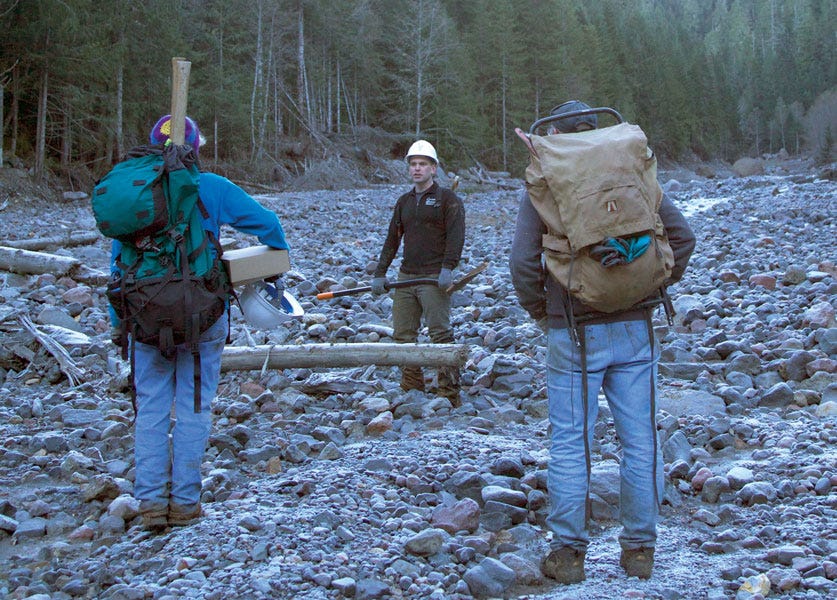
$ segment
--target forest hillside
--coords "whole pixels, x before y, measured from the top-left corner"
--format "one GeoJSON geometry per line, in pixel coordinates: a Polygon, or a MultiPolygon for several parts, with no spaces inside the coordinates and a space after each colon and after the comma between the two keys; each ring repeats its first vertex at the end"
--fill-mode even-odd
{"type": "Polygon", "coordinates": [[[129,148],[145,141],[150,126],[170,108],[171,57],[184,57],[193,63],[188,111],[198,122],[207,140],[201,159],[210,167],[281,188],[327,158],[334,162],[365,151],[364,131],[384,132],[390,138],[381,157],[399,160],[411,141],[422,136],[435,144],[446,168],[500,171],[520,176],[526,160],[525,150],[514,142],[513,127],[526,127],[559,103],[574,98],[617,109],[628,120],[644,127],[660,160],[734,160],[768,153],[811,154],[828,163],[837,133],[837,5],[831,0],[652,0],[588,2],[584,0],[350,0],[165,0],[94,2],[87,0],[0,0],[0,164],[31,170],[39,177],[57,174],[67,188],[84,189],[129,148]]]}

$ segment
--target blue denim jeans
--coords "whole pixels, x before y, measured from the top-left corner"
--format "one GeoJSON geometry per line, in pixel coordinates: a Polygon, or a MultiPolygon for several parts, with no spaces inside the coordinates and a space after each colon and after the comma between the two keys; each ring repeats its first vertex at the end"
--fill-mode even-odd
{"type": "MultiPolygon", "coordinates": [[[[651,405],[652,390],[656,389],[657,362],[659,357],[658,345],[651,346],[646,321],[639,320],[589,325],[579,328],[579,335],[585,335],[587,363],[588,393],[587,419],[589,448],[592,447],[593,431],[598,412],[598,391],[603,390],[613,416],[616,431],[624,453],[620,465],[620,516],[623,529],[618,539],[623,548],[654,547],[656,538],[656,522],[663,489],[663,475],[661,455],[658,446],[656,470],[654,463],[655,447],[658,443],[651,405]],[[657,479],[657,499],[654,493],[655,474],[657,479]]],[[[547,382],[551,436],[548,476],[550,507],[547,523],[553,534],[552,549],[568,546],[585,551],[590,540],[585,520],[585,502],[588,484],[583,429],[582,381],[579,349],[571,339],[569,329],[552,329],[548,333],[547,382]]]]}
{"type": "Polygon", "coordinates": [[[178,346],[175,358],[170,360],[162,356],[156,347],[140,343],[135,344],[135,376],[137,411],[135,429],[135,452],[136,472],[133,495],[141,501],[189,505],[200,501],[201,477],[200,469],[211,428],[211,402],[215,395],[219,381],[221,356],[228,331],[228,317],[226,312],[201,336],[200,349],[201,377],[201,413],[194,413],[194,400],[193,357],[187,345],[178,346]]]}

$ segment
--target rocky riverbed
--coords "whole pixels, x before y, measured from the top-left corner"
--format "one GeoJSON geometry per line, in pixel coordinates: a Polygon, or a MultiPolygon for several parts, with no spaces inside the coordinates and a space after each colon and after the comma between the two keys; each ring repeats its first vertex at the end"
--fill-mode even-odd
{"type": "MultiPolygon", "coordinates": [[[[215,423],[204,467],[204,518],[197,524],[151,536],[140,527],[132,489],[132,413],[125,366],[110,342],[103,289],[86,277],[0,273],[0,596],[12,598],[207,598],[626,598],[837,598],[837,257],[837,204],[834,181],[829,176],[777,170],[747,178],[662,177],[668,194],[688,215],[699,241],[690,269],[672,293],[678,313],[671,327],[660,313],[654,322],[662,346],[658,424],[667,476],[653,579],[628,579],[618,564],[618,443],[605,401],[595,428],[592,537],[583,584],[559,587],[539,574],[538,563],[550,539],[545,528],[547,440],[543,337],[516,302],[506,266],[520,192],[460,187],[467,209],[467,239],[461,273],[485,260],[490,267],[453,299],[456,340],[473,348],[463,373],[465,391],[461,408],[431,393],[401,392],[394,367],[225,372],[214,407],[215,423]],[[37,340],[35,334],[61,342],[64,358],[37,340]]],[[[368,282],[395,198],[405,186],[381,186],[369,189],[289,193],[259,199],[280,215],[292,247],[292,270],[283,279],[307,311],[302,321],[271,333],[250,329],[233,307],[234,345],[391,341],[390,298],[365,294],[318,302],[316,292],[368,282]]],[[[95,226],[86,201],[55,203],[12,193],[0,199],[0,241],[92,231],[95,226]]],[[[108,242],[46,250],[80,259],[88,269],[107,270],[108,242]]],[[[230,231],[224,234],[246,245],[254,241],[230,231]]]]}

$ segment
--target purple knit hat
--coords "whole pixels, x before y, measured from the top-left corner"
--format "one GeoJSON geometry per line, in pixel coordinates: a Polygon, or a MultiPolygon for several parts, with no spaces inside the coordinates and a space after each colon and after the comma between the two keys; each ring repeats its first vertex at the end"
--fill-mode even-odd
{"type": "MultiPolygon", "coordinates": [[[[149,138],[151,144],[165,145],[169,141],[171,132],[171,115],[165,115],[159,119],[152,129],[149,138]]],[[[185,143],[191,146],[197,154],[201,141],[201,135],[196,122],[187,116],[185,119],[185,143]]]]}

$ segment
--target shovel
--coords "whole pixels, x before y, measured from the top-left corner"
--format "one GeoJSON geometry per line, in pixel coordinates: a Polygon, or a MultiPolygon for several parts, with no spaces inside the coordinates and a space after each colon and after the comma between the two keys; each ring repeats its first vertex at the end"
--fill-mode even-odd
{"type": "MultiPolygon", "coordinates": [[[[468,283],[473,280],[476,276],[487,268],[490,262],[484,262],[479,265],[454,282],[445,289],[446,293],[450,294],[461,289],[468,283]]],[[[325,292],[317,294],[317,299],[322,300],[351,295],[372,291],[371,286],[361,286],[359,287],[331,292],[325,292]]],[[[417,278],[413,279],[386,283],[384,286],[387,290],[408,287],[424,284],[438,284],[437,279],[431,278],[417,278]]]]}

